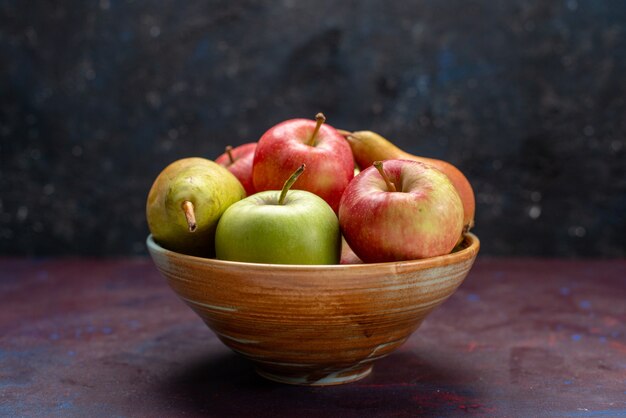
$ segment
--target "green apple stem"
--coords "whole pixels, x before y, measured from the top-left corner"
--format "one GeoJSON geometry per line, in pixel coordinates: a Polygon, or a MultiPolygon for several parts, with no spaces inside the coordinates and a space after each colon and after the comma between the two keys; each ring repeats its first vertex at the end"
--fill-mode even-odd
{"type": "Polygon", "coordinates": [[[182,205],[182,209],[185,215],[186,220],[188,225],[189,232],[193,232],[197,229],[197,225],[195,215],[194,206],[192,202],[188,201],[184,201],[182,205]]]}
{"type": "Polygon", "coordinates": [[[232,154],[233,147],[229,145],[227,147],[226,145],[225,152],[227,153],[230,163],[231,164],[232,164],[236,161],[235,160],[232,154]]]}
{"type": "Polygon", "coordinates": [[[397,190],[395,184],[391,181],[386,173],[383,169],[383,165],[382,161],[375,161],[373,164],[376,169],[377,169],[384,180],[390,192],[396,192],[397,190]]]}
{"type": "Polygon", "coordinates": [[[325,120],[326,120],[325,116],[321,113],[319,113],[315,116],[316,122],[316,126],[307,144],[311,146],[315,146],[315,142],[316,136],[325,120]]]}
{"type": "Polygon", "coordinates": [[[280,195],[278,203],[279,205],[283,205],[288,191],[298,178],[303,172],[305,170],[306,166],[307,165],[303,164],[290,176],[290,178],[285,182],[280,195]]]}

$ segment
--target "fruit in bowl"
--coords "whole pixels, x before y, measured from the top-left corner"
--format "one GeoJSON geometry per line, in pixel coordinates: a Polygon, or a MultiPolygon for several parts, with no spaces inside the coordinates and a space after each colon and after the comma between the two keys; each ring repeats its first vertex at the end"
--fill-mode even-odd
{"type": "Polygon", "coordinates": [[[306,169],[304,163],[287,180],[281,190],[260,192],[231,205],[222,216],[218,224],[216,234],[216,257],[223,260],[283,264],[336,264],[340,261],[341,242],[338,218],[328,204],[315,194],[301,190],[289,190],[306,169]]]}
{"type": "Polygon", "coordinates": [[[402,160],[388,160],[383,162],[379,161],[359,174],[346,188],[340,204],[339,219],[343,235],[350,247],[360,259],[367,263],[376,262],[409,260],[437,256],[450,253],[461,236],[463,227],[463,208],[462,203],[453,185],[443,173],[433,167],[416,161],[402,160]]]}
{"type": "Polygon", "coordinates": [[[352,132],[341,130],[341,134],[345,136],[351,147],[355,160],[362,171],[372,165],[374,161],[390,159],[401,159],[418,161],[433,166],[444,173],[449,179],[456,189],[461,199],[464,210],[464,228],[465,232],[469,231],[474,225],[475,207],[475,199],[472,187],[465,175],[457,168],[448,162],[436,159],[413,155],[402,150],[385,138],[375,132],[369,131],[362,131],[352,132]]]}
{"type": "Polygon", "coordinates": [[[318,113],[315,121],[304,119],[293,119],[279,123],[267,131],[258,142],[253,163],[253,183],[256,191],[275,190],[280,189],[284,180],[304,162],[308,168],[298,182],[297,189],[309,191],[321,197],[337,212],[342,193],[354,175],[354,161],[349,144],[334,128],[326,124],[324,114],[318,113]]]}
{"type": "Polygon", "coordinates": [[[149,229],[155,240],[168,249],[194,255],[214,256],[214,240],[216,227],[222,213],[233,203],[245,197],[245,192],[238,179],[225,168],[210,160],[192,157],[178,160],[170,164],[158,175],[149,192],[146,207],[146,216],[149,229]]]}
{"type": "Polygon", "coordinates": [[[247,143],[237,147],[227,146],[224,153],[217,158],[216,158],[215,162],[227,168],[230,172],[234,174],[241,183],[245,190],[248,197],[256,192],[252,181],[252,167],[254,155],[256,148],[256,143],[247,143]]]}
{"type": "Polygon", "coordinates": [[[195,311],[224,344],[254,363],[259,374],[269,379],[284,383],[306,385],[331,385],[351,382],[367,376],[376,360],[386,356],[401,345],[419,326],[427,315],[454,293],[469,272],[479,250],[479,240],[472,234],[466,234],[461,245],[451,254],[418,260],[369,264],[308,266],[296,265],[247,263],[195,257],[170,251],[158,245],[150,235],[147,241],[148,249],[157,267],[172,288],[190,308],[195,311]]]}
{"type": "Polygon", "coordinates": [[[337,131],[324,123],[324,115],[318,114],[315,121],[294,119],[278,124],[266,132],[258,142],[233,149],[218,159],[225,167],[196,157],[172,163],[159,175],[148,196],[147,213],[151,233],[146,242],[156,266],[180,298],[191,307],[227,346],[255,363],[258,374],[279,382],[304,385],[331,385],[355,381],[369,374],[375,361],[399,347],[419,326],[426,316],[456,290],[468,273],[479,251],[479,239],[467,231],[473,221],[473,191],[469,200],[461,189],[468,180],[445,165],[422,161],[398,150],[382,137],[337,131]],[[372,156],[382,156],[370,169],[372,156]],[[354,168],[355,158],[363,172],[354,168]]]}

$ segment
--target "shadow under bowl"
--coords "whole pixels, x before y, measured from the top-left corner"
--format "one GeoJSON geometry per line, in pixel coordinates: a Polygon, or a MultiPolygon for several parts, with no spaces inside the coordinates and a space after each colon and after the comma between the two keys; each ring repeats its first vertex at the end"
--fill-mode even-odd
{"type": "Polygon", "coordinates": [[[257,372],[268,379],[289,384],[312,385],[329,385],[347,383],[363,378],[371,372],[374,361],[387,355],[404,343],[430,312],[452,295],[467,275],[479,251],[480,243],[475,235],[467,234],[462,244],[451,254],[426,259],[396,262],[348,265],[286,265],[234,262],[189,256],[164,249],[149,236],[147,240],[148,249],[158,269],[181,299],[196,312],[225,345],[254,362],[257,372]]]}

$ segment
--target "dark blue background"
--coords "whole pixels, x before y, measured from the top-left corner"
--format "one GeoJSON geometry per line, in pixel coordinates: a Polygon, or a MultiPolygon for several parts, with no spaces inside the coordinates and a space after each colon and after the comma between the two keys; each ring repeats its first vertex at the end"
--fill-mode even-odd
{"type": "Polygon", "coordinates": [[[475,231],[482,240],[483,254],[510,255],[626,257],[626,3],[608,0],[545,0],[295,1],[116,1],[4,1],[0,2],[0,254],[45,255],[68,254],[102,255],[144,253],[147,230],[144,218],[145,197],[153,179],[169,161],[193,155],[215,158],[226,145],[255,141],[267,128],[284,119],[325,113],[330,124],[345,129],[370,129],[380,132],[411,153],[446,159],[464,170],[474,186],[478,205],[475,231]]]}

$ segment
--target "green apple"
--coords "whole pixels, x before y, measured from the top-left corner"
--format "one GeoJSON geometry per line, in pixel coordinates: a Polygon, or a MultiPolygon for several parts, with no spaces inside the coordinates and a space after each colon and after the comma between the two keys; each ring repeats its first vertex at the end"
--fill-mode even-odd
{"type": "Polygon", "coordinates": [[[167,249],[186,254],[211,257],[215,254],[214,246],[215,232],[219,218],[229,206],[246,196],[244,188],[235,176],[225,168],[214,162],[203,158],[186,158],[174,162],[165,168],[155,180],[147,198],[146,213],[148,225],[155,241],[167,249]]]}
{"type": "Polygon", "coordinates": [[[264,191],[248,197],[232,205],[225,211],[218,224],[216,234],[216,255],[218,259],[234,261],[279,264],[338,264],[340,259],[341,241],[338,219],[331,207],[321,198],[314,194],[303,190],[288,190],[305,168],[303,164],[287,181],[281,191],[264,191]]]}

